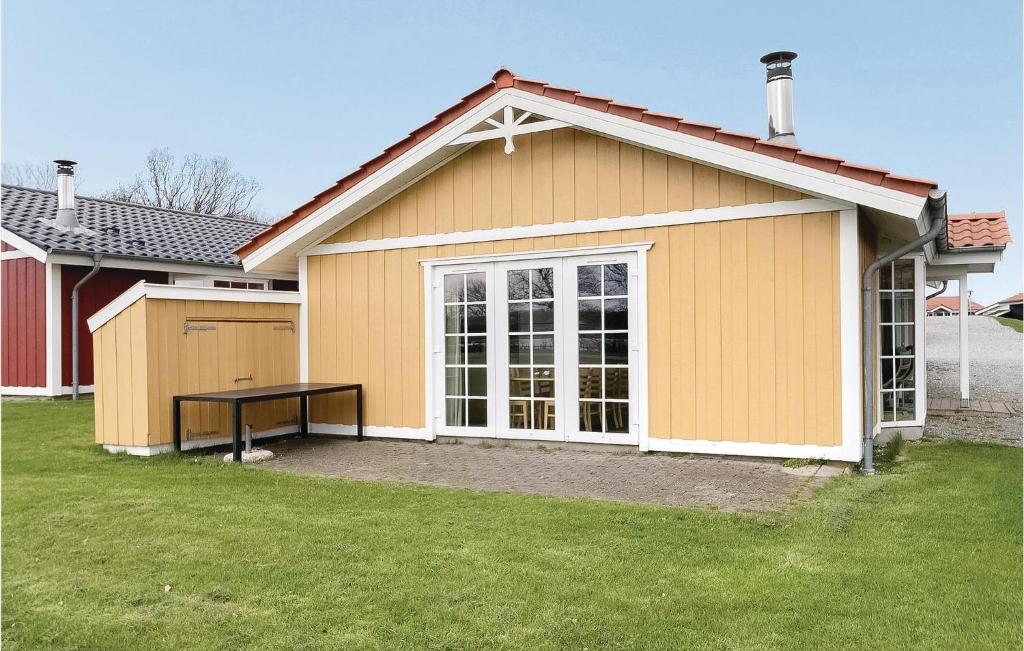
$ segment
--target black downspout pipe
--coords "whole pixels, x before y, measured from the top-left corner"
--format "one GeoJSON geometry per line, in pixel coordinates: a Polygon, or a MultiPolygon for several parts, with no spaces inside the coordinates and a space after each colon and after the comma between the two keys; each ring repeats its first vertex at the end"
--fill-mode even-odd
{"type": "Polygon", "coordinates": [[[79,310],[79,289],[87,283],[100,269],[102,254],[94,254],[93,258],[94,264],[90,271],[79,281],[74,285],[71,295],[72,350],[72,399],[77,400],[79,396],[79,320],[78,316],[79,310]]]}
{"type": "Polygon", "coordinates": [[[875,356],[873,302],[874,280],[876,272],[882,267],[909,253],[922,248],[926,244],[935,240],[946,229],[946,195],[933,190],[926,203],[931,222],[928,231],[914,240],[891,252],[879,257],[868,266],[862,276],[862,308],[863,316],[862,327],[863,355],[862,362],[864,394],[863,399],[863,452],[864,458],[862,470],[865,475],[874,475],[873,456],[874,402],[875,395],[874,382],[874,362],[875,356]]]}

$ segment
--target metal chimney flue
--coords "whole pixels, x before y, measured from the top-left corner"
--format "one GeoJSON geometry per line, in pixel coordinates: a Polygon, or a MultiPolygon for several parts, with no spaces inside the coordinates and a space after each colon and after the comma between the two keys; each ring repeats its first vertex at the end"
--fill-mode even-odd
{"type": "Polygon", "coordinates": [[[766,65],[767,79],[767,99],[769,119],[769,140],[783,144],[796,145],[794,122],[792,62],[798,57],[795,52],[779,51],[767,54],[759,60],[766,65]]]}
{"type": "Polygon", "coordinates": [[[78,234],[93,235],[94,233],[81,225],[77,217],[75,198],[75,186],[74,171],[75,161],[67,160],[55,160],[57,167],[57,197],[58,203],[56,215],[53,219],[40,218],[39,220],[61,231],[78,234]]]}

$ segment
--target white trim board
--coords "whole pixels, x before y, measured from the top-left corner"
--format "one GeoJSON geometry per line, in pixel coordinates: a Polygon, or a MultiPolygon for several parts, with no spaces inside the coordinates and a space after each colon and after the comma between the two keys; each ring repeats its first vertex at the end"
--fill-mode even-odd
{"type": "Polygon", "coordinates": [[[926,204],[926,198],[861,181],[712,141],[514,89],[508,88],[496,93],[476,107],[468,111],[311,213],[245,257],[242,262],[246,270],[254,269],[295,246],[302,248],[314,244],[366,213],[368,204],[379,203],[400,190],[386,187],[392,181],[402,182],[400,177],[420,174],[446,156],[445,149],[462,135],[507,106],[563,121],[575,127],[687,159],[824,197],[831,197],[855,204],[863,205],[914,220],[919,219],[926,204]]]}
{"type": "MultiPolygon", "coordinates": [[[[173,451],[173,444],[166,443],[149,446],[136,446],[105,444],[101,446],[107,451],[114,454],[121,453],[126,453],[133,456],[141,456],[146,457],[173,451]]],[[[233,436],[222,437],[190,440],[192,441],[182,440],[182,451],[229,445],[233,442],[233,436]]],[[[290,425],[252,433],[253,440],[290,435],[300,433],[296,425],[290,425]]]]}
{"type": "Polygon", "coordinates": [[[840,211],[839,272],[840,314],[840,414],[841,440],[844,448],[860,449],[863,427],[863,401],[861,283],[858,210],[852,209],[840,211]]]}
{"type": "Polygon", "coordinates": [[[31,258],[35,259],[33,256],[23,251],[17,250],[11,251],[4,251],[0,252],[0,260],[6,261],[9,260],[14,260],[27,258],[31,258]]]}
{"type": "Polygon", "coordinates": [[[33,244],[27,240],[0,226],[0,240],[6,243],[40,262],[46,262],[47,256],[47,252],[43,249],[33,244]]]}
{"type": "MultiPolygon", "coordinates": [[[[104,255],[99,267],[175,273],[185,273],[201,275],[216,275],[237,278],[251,278],[255,280],[277,279],[288,280],[296,280],[297,274],[293,272],[264,273],[260,272],[247,272],[240,268],[224,265],[213,265],[165,260],[126,258],[104,255]]],[[[78,266],[92,266],[94,262],[91,254],[52,253],[47,257],[50,261],[62,264],[78,266]]]]}
{"type": "Polygon", "coordinates": [[[60,392],[55,389],[62,384],[62,357],[63,353],[62,338],[63,331],[62,308],[62,266],[47,260],[45,264],[45,303],[46,371],[46,385],[51,396],[60,392]]]}
{"type": "Polygon", "coordinates": [[[91,333],[142,297],[154,299],[268,303],[289,304],[299,304],[301,300],[300,294],[296,292],[265,290],[254,290],[223,288],[211,288],[157,284],[140,281],[102,308],[87,320],[91,333]]]}
{"type": "Polygon", "coordinates": [[[591,246],[553,249],[540,249],[532,251],[456,256],[440,258],[423,259],[418,261],[424,267],[431,267],[440,265],[486,263],[512,261],[522,261],[555,257],[582,256],[633,252],[638,253],[647,251],[653,246],[654,242],[639,242],[635,243],[591,246]]]}
{"type": "MultiPolygon", "coordinates": [[[[0,395],[7,396],[21,396],[56,397],[72,395],[72,386],[62,386],[56,391],[52,391],[47,387],[11,387],[5,386],[0,388],[0,395]]],[[[80,385],[79,392],[83,394],[94,393],[95,389],[94,385],[80,385]]]]}
{"type": "Polygon", "coordinates": [[[302,255],[321,255],[412,248],[588,233],[593,233],[689,224],[844,210],[853,208],[850,204],[824,199],[802,199],[798,200],[671,212],[595,219],[437,234],[388,238],[343,243],[319,244],[303,250],[302,255]]]}
{"type": "Polygon", "coordinates": [[[750,442],[695,440],[665,439],[652,438],[648,440],[650,451],[746,456],[780,458],[811,459],[821,459],[837,461],[857,462],[861,460],[860,444],[850,445],[845,442],[840,446],[829,446],[750,442]]]}
{"type": "MultiPolygon", "coordinates": [[[[435,437],[427,428],[420,428],[385,426],[372,426],[364,425],[363,437],[433,441],[435,437]]],[[[353,424],[338,424],[311,422],[308,429],[311,434],[353,437],[357,436],[357,427],[353,424]]]]}

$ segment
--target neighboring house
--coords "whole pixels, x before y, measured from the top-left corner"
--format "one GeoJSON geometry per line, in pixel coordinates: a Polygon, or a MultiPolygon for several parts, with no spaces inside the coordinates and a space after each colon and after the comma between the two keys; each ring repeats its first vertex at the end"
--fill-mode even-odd
{"type": "MultiPolygon", "coordinates": [[[[938,296],[929,298],[926,303],[926,316],[955,316],[959,314],[959,310],[960,300],[958,296],[938,296]]],[[[971,300],[969,315],[975,315],[983,306],[971,300]]]]}
{"type": "Polygon", "coordinates": [[[979,310],[977,314],[988,316],[1001,316],[1020,320],[1024,318],[1024,294],[1020,293],[1005,298],[979,310]]]}
{"type": "MultiPolygon", "coordinates": [[[[927,413],[923,324],[927,281],[957,279],[965,292],[967,274],[992,272],[1010,237],[949,232],[945,194],[936,184],[802,150],[792,134],[791,52],[768,56],[769,140],[524,78],[501,68],[491,80],[236,250],[247,272],[299,274],[298,380],[363,383],[368,435],[428,440],[443,436],[618,444],[642,450],[862,460],[865,399],[871,403],[866,431],[920,431],[927,413]],[[885,264],[864,288],[861,274],[880,256],[940,231],[943,236],[885,264]],[[866,392],[861,367],[865,349],[876,373],[866,392]],[[861,339],[864,319],[873,324],[870,347],[861,339]]],[[[313,433],[352,434],[356,414],[351,398],[314,399],[310,405],[313,433]]],[[[95,331],[148,291],[141,287],[89,323],[95,331]]],[[[167,444],[168,439],[125,430],[119,444],[167,444]]]]}
{"type": "Polygon", "coordinates": [[[71,164],[62,166],[59,181],[62,197],[55,192],[4,185],[2,189],[2,220],[0,226],[2,245],[2,296],[0,312],[2,323],[2,395],[58,396],[71,393],[73,381],[72,289],[84,280],[98,263],[98,272],[79,287],[79,383],[81,392],[92,392],[93,378],[92,339],[86,326],[86,318],[140,280],[156,283],[259,289],[296,289],[298,276],[293,272],[267,273],[245,273],[232,250],[266,227],[262,224],[242,219],[223,218],[85,197],[75,197],[71,164]],[[65,222],[57,221],[59,201],[65,222]]]}

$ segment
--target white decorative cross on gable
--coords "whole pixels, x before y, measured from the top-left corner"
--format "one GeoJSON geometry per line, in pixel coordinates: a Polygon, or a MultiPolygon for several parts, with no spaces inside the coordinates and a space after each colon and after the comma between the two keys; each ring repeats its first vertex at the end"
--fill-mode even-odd
{"type": "Polygon", "coordinates": [[[448,144],[453,145],[465,144],[487,140],[500,138],[505,140],[504,150],[505,154],[512,154],[515,150],[513,138],[518,135],[555,129],[570,126],[566,123],[558,120],[550,119],[540,120],[523,124],[533,114],[525,110],[516,118],[512,106],[507,106],[503,109],[501,122],[492,118],[487,118],[484,122],[494,128],[465,133],[448,144]]]}

